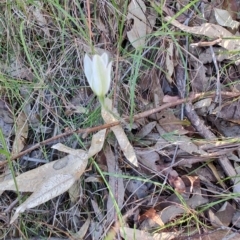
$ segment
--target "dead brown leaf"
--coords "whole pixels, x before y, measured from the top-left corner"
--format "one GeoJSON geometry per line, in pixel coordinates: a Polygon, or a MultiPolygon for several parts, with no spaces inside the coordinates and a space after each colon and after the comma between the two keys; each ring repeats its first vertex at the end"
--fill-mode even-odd
{"type": "Polygon", "coordinates": [[[232,19],[231,14],[226,10],[221,9],[217,8],[215,8],[214,11],[216,20],[219,25],[231,28],[231,29],[236,30],[239,26],[240,23],[232,19]]]}
{"type": "Polygon", "coordinates": [[[127,18],[129,19],[133,19],[134,21],[134,23],[132,27],[132,30],[128,31],[127,34],[129,40],[133,46],[137,49],[145,46],[145,40],[147,31],[146,20],[145,11],[146,13],[146,8],[145,3],[141,0],[134,0],[136,1],[131,1],[131,2],[128,7],[128,13],[127,18]]]}
{"type": "MultiPolygon", "coordinates": [[[[33,194],[24,202],[17,208],[15,213],[11,220],[11,224],[16,220],[19,214],[23,212],[27,209],[32,208],[45,202],[59,195],[68,190],[81,175],[84,171],[87,165],[88,156],[85,151],[81,150],[72,150],[72,154],[69,155],[59,160],[51,162],[40,167],[19,175],[16,179],[18,186],[19,191],[28,192],[33,192],[33,194]]],[[[0,190],[15,190],[16,188],[15,184],[13,180],[8,180],[0,183],[0,190]]]]}
{"type": "Polygon", "coordinates": [[[168,180],[171,186],[174,187],[175,191],[176,191],[181,194],[182,193],[186,191],[186,187],[183,181],[178,175],[178,174],[175,170],[171,170],[168,175],[168,180]]]}
{"type": "Polygon", "coordinates": [[[23,111],[21,111],[17,118],[16,123],[15,137],[12,149],[12,154],[15,155],[19,153],[25,147],[25,143],[28,137],[28,124],[27,117],[23,111]]]}
{"type": "Polygon", "coordinates": [[[159,125],[157,124],[156,126],[158,131],[163,138],[170,143],[177,145],[184,151],[190,154],[205,155],[207,155],[207,153],[201,149],[196,145],[192,142],[191,138],[187,137],[188,136],[183,136],[175,134],[167,135],[163,128],[159,125]]]}
{"type": "Polygon", "coordinates": [[[143,126],[143,127],[135,136],[135,137],[140,139],[145,137],[146,136],[151,132],[152,132],[152,131],[156,125],[156,121],[153,121],[149,123],[143,126]]]}
{"type": "MultiPolygon", "coordinates": [[[[136,155],[134,149],[128,139],[122,127],[118,125],[111,128],[112,132],[113,131],[116,138],[125,156],[129,162],[135,166],[138,166],[138,163],[136,155]]],[[[112,109],[112,102],[110,99],[106,98],[105,101],[106,110],[103,106],[102,109],[102,116],[104,120],[106,123],[110,123],[118,121],[118,119],[113,115],[118,116],[117,110],[116,109],[112,109]]]]}
{"type": "Polygon", "coordinates": [[[175,20],[170,17],[165,17],[165,20],[169,22],[183,31],[186,32],[199,35],[203,35],[209,37],[213,39],[218,38],[225,38],[227,39],[222,39],[221,43],[218,44],[228,50],[236,50],[240,48],[240,40],[235,38],[234,38],[233,34],[224,28],[218,25],[207,23],[200,25],[202,26],[189,27],[179,23],[179,22],[175,20]]]}
{"type": "Polygon", "coordinates": [[[155,151],[154,150],[150,151],[148,149],[146,150],[137,151],[137,153],[136,151],[139,161],[147,167],[154,172],[155,172],[159,171],[159,167],[158,164],[157,164],[160,159],[159,154],[155,151]]]}
{"type": "Polygon", "coordinates": [[[150,208],[150,209],[145,212],[145,213],[141,215],[139,220],[141,221],[146,219],[150,219],[160,226],[164,226],[164,224],[160,217],[159,216],[156,212],[157,211],[153,208],[150,208]]]}
{"type": "Polygon", "coordinates": [[[173,82],[172,76],[174,71],[174,61],[173,56],[174,52],[173,43],[171,40],[168,44],[169,44],[168,48],[166,50],[167,54],[166,55],[166,59],[165,66],[167,70],[166,77],[170,84],[174,83],[173,82]]]}

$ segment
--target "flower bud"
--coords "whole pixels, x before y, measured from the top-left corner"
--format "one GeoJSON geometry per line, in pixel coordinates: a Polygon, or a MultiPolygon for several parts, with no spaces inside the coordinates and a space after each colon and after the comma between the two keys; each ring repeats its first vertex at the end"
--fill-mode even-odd
{"type": "Polygon", "coordinates": [[[103,103],[105,96],[108,91],[110,87],[111,79],[111,72],[112,64],[111,60],[109,63],[108,55],[105,53],[100,56],[98,55],[94,55],[92,59],[86,54],[84,58],[84,71],[88,82],[93,91],[98,97],[101,103],[103,103]]]}

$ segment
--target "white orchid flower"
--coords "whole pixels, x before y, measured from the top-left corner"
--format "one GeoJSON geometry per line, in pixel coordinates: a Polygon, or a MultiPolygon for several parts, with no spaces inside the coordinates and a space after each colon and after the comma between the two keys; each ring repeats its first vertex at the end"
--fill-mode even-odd
{"type": "Polygon", "coordinates": [[[105,53],[100,56],[98,55],[94,55],[92,59],[86,54],[84,58],[84,71],[88,82],[93,91],[98,97],[100,101],[101,104],[103,104],[105,96],[108,91],[110,87],[111,79],[111,72],[112,64],[111,60],[109,63],[108,55],[105,53]]]}

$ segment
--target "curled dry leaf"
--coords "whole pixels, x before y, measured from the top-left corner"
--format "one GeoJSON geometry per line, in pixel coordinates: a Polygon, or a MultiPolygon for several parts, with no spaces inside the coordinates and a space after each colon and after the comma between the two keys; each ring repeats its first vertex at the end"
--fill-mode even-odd
{"type": "MultiPolygon", "coordinates": [[[[86,168],[87,164],[88,157],[85,151],[72,149],[72,153],[59,160],[54,161],[35,169],[19,175],[16,179],[18,186],[19,191],[33,192],[28,199],[17,208],[15,213],[12,218],[10,223],[12,223],[16,220],[20,213],[24,212],[27,209],[32,208],[41,204],[61,194],[69,189],[74,183],[82,174],[86,168]]],[[[4,182],[0,184],[0,190],[15,190],[16,188],[13,180],[9,180],[4,182]]]]}
{"type": "Polygon", "coordinates": [[[205,107],[209,107],[211,105],[212,101],[212,99],[210,98],[207,98],[200,100],[195,103],[194,103],[193,107],[194,105],[194,109],[199,109],[200,107],[200,109],[205,107]]]}
{"type": "Polygon", "coordinates": [[[233,217],[236,210],[229,202],[225,202],[222,206],[215,214],[215,215],[221,222],[222,223],[221,226],[229,226],[231,222],[233,217]]]}
{"type": "Polygon", "coordinates": [[[164,226],[164,224],[154,208],[152,208],[148,209],[143,215],[141,215],[139,220],[141,221],[145,219],[150,219],[156,223],[160,226],[164,226]]]}
{"type": "Polygon", "coordinates": [[[184,151],[190,154],[205,155],[207,155],[207,153],[192,142],[191,138],[190,138],[186,136],[178,136],[173,134],[171,135],[167,135],[163,128],[159,125],[157,124],[156,126],[158,131],[163,138],[169,142],[173,144],[177,145],[184,151]]]}
{"type": "Polygon", "coordinates": [[[126,188],[130,193],[135,195],[138,199],[146,197],[149,193],[148,188],[148,186],[143,182],[139,180],[136,180],[132,179],[126,182],[126,188]]]}
{"type": "Polygon", "coordinates": [[[232,19],[232,17],[228,11],[226,10],[221,9],[217,8],[214,8],[215,17],[218,24],[222,26],[229,27],[233,29],[237,29],[239,26],[239,22],[236,21],[232,19]]]}
{"type": "Polygon", "coordinates": [[[79,178],[78,180],[74,182],[74,184],[70,187],[68,191],[69,197],[71,201],[72,204],[74,204],[78,201],[80,196],[81,196],[82,189],[81,185],[81,181],[79,178]]]}
{"type": "Polygon", "coordinates": [[[148,135],[153,129],[156,125],[156,123],[158,122],[154,121],[149,123],[144,126],[143,127],[135,136],[137,138],[141,139],[148,135]]]}
{"type": "Polygon", "coordinates": [[[185,185],[183,181],[178,175],[178,174],[175,170],[171,170],[169,173],[168,178],[168,180],[171,186],[175,188],[175,191],[179,192],[177,193],[182,193],[186,191],[186,189],[185,185]]]}
{"type": "Polygon", "coordinates": [[[25,140],[27,139],[28,135],[28,125],[27,118],[24,112],[22,111],[17,118],[16,124],[15,137],[12,149],[12,154],[14,155],[19,153],[24,148],[25,144],[25,140]]]}
{"type": "Polygon", "coordinates": [[[169,46],[166,50],[167,52],[165,65],[166,65],[167,72],[166,77],[170,84],[172,84],[173,81],[172,76],[172,75],[174,71],[173,53],[173,42],[171,42],[173,41],[169,42],[169,46]]]}
{"type": "MultiPolygon", "coordinates": [[[[227,59],[228,60],[236,61],[240,59],[236,53],[231,53],[227,52],[224,48],[220,47],[212,47],[214,54],[215,52],[216,59],[218,62],[222,62],[222,61],[227,59]]],[[[199,56],[199,60],[204,64],[211,63],[213,60],[212,53],[210,48],[206,48],[199,56]]]]}
{"type": "MultiPolygon", "coordinates": [[[[135,166],[138,166],[137,158],[134,150],[125,133],[121,126],[118,125],[111,128],[125,156],[128,160],[131,163],[135,166]]],[[[110,110],[106,110],[103,106],[102,109],[102,116],[105,122],[109,124],[110,123],[118,121],[118,119],[114,117],[113,113],[114,114],[117,116],[118,114],[115,108],[112,111],[112,102],[110,99],[106,98],[105,101],[105,107],[110,110]]]]}
{"type": "Polygon", "coordinates": [[[104,130],[101,130],[95,134],[94,134],[92,138],[91,145],[88,151],[88,158],[90,158],[99,152],[100,152],[103,146],[105,138],[106,130],[107,129],[102,129],[104,130]]]}
{"type": "Polygon", "coordinates": [[[182,24],[175,20],[170,17],[165,17],[165,20],[170,22],[173,25],[185,32],[206,36],[210,38],[225,38],[227,39],[222,39],[222,41],[218,44],[228,50],[238,50],[240,47],[240,39],[234,38],[233,37],[235,36],[230,32],[221,26],[213,24],[207,23],[203,24],[200,26],[190,27],[182,24]],[[233,38],[233,39],[229,39],[232,38],[233,38]]]}
{"type": "Polygon", "coordinates": [[[148,149],[146,150],[142,150],[137,152],[137,154],[139,161],[147,167],[154,172],[156,172],[160,171],[159,165],[157,165],[157,162],[161,160],[160,159],[159,154],[155,151],[154,150],[150,151],[148,149]]]}
{"type": "Polygon", "coordinates": [[[159,212],[159,215],[162,220],[164,223],[165,224],[170,221],[177,217],[178,216],[184,213],[185,211],[186,213],[186,209],[184,209],[184,207],[180,205],[174,205],[167,207],[163,210],[159,212]]]}
{"type": "Polygon", "coordinates": [[[227,202],[225,202],[221,208],[221,209],[218,210],[218,212],[214,213],[213,210],[209,209],[208,212],[209,219],[212,225],[212,226],[216,227],[227,226],[225,227],[229,226],[234,215],[235,210],[231,204],[227,202]]]}
{"type": "Polygon", "coordinates": [[[147,31],[146,20],[145,11],[146,13],[146,7],[143,1],[141,0],[132,0],[128,7],[128,13],[127,18],[129,19],[133,19],[134,21],[134,23],[131,30],[127,32],[127,35],[129,40],[133,46],[135,48],[144,47],[145,45],[145,40],[147,31]]]}
{"type": "MultiPolygon", "coordinates": [[[[106,131],[106,129],[104,129],[100,131],[93,135],[90,148],[88,151],[88,158],[89,158],[101,151],[102,148],[104,143],[106,131]]],[[[79,197],[81,188],[80,183],[79,181],[74,181],[76,182],[72,185],[68,191],[71,199],[72,203],[75,203],[79,197]]],[[[54,148],[67,153],[71,153],[72,149],[60,144],[54,146],[54,148]]]]}

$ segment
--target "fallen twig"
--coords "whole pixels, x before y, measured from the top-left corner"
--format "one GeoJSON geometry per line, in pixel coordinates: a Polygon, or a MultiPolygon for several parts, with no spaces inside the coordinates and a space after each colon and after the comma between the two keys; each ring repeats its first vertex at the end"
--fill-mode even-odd
{"type": "MultiPolygon", "coordinates": [[[[26,154],[40,147],[48,144],[58,139],[74,134],[86,133],[90,133],[98,131],[104,129],[113,127],[120,124],[124,121],[129,121],[131,117],[126,117],[128,118],[123,118],[123,121],[118,121],[111,123],[89,128],[84,129],[80,129],[68,131],[38,143],[27,149],[15,155],[11,156],[10,160],[14,160],[21,157],[26,154]]],[[[182,99],[180,99],[174,102],[166,103],[161,106],[148,110],[138,114],[134,115],[133,120],[137,120],[148,116],[152,114],[154,114],[168,108],[176,106],[180,104],[188,102],[192,102],[205,97],[214,97],[216,93],[217,92],[206,92],[204,93],[192,93],[189,97],[182,99]]],[[[239,97],[240,93],[230,92],[221,92],[222,96],[229,97],[239,97]]],[[[0,166],[7,164],[7,161],[1,161],[0,166]]]]}

